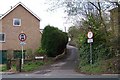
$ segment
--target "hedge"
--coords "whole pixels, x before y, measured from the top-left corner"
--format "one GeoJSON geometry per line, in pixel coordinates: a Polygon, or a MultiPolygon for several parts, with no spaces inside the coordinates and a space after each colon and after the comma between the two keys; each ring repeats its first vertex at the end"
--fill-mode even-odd
{"type": "Polygon", "coordinates": [[[63,32],[57,28],[56,28],[52,26],[49,25],[45,27],[43,31],[41,43],[42,49],[46,50],[46,53],[48,57],[54,57],[62,53],[63,53],[64,49],[65,49],[68,42],[68,38],[67,33],[63,32]]]}

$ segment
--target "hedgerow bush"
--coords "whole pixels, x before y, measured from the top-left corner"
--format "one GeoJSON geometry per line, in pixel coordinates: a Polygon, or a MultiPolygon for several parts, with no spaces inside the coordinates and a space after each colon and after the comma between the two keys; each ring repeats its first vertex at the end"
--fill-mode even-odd
{"type": "Polygon", "coordinates": [[[49,25],[45,27],[43,31],[41,43],[42,49],[46,50],[46,53],[48,57],[54,57],[62,53],[66,47],[66,46],[68,42],[68,38],[67,33],[63,32],[57,28],[56,28],[52,26],[49,25]]]}

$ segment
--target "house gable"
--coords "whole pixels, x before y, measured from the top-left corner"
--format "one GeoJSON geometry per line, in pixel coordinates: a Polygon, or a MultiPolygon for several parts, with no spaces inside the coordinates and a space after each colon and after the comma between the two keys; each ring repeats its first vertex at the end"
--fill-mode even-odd
{"type": "Polygon", "coordinates": [[[14,10],[19,6],[21,6],[26,10],[37,19],[40,21],[40,18],[29,9],[23,4],[20,2],[17,4],[5,13],[5,14],[0,17],[0,21],[2,19],[14,10]]]}

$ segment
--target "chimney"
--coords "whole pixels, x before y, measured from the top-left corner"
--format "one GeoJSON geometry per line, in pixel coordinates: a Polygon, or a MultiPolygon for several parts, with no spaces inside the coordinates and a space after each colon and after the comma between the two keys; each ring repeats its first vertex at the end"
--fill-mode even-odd
{"type": "Polygon", "coordinates": [[[12,10],[12,6],[10,6],[11,8],[12,10]]]}

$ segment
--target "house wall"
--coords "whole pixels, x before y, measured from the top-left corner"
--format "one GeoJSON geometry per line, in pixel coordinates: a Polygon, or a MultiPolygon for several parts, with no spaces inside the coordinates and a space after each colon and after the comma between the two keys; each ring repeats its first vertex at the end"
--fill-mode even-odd
{"type": "Polygon", "coordinates": [[[2,49],[5,50],[21,50],[20,42],[18,38],[18,37],[22,30],[27,36],[27,38],[25,42],[27,44],[24,47],[25,50],[30,49],[32,49],[34,51],[40,46],[41,36],[41,34],[39,30],[40,24],[39,26],[40,21],[36,18],[24,8],[20,5],[15,9],[2,19],[2,32],[6,34],[6,38],[4,43],[2,43],[2,49]],[[17,27],[13,26],[13,18],[17,18],[21,19],[21,26],[17,27]]]}
{"type": "Polygon", "coordinates": [[[0,32],[2,32],[2,21],[0,19],[0,32]]]}
{"type": "MultiPolygon", "coordinates": [[[[0,19],[0,33],[2,33],[2,21],[0,19]]],[[[0,43],[0,51],[2,48],[2,43],[0,43]]]]}

